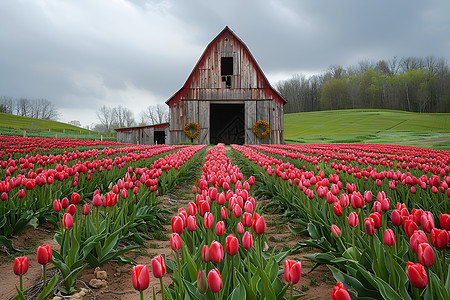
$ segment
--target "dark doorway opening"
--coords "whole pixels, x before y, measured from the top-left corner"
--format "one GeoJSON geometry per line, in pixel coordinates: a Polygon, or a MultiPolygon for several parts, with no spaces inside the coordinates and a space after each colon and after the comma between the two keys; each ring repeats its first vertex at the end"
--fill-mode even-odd
{"type": "Polygon", "coordinates": [[[163,131],[155,131],[154,134],[154,143],[157,144],[165,144],[165,132],[163,131]]]}
{"type": "Polygon", "coordinates": [[[244,104],[210,104],[210,142],[213,144],[221,143],[228,144],[245,144],[245,121],[244,123],[245,108],[244,104]]]}

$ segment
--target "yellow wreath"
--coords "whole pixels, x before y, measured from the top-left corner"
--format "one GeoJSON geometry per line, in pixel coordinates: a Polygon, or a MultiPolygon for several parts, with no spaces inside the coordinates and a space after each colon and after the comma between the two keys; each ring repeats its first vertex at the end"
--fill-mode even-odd
{"type": "Polygon", "coordinates": [[[200,127],[198,123],[194,122],[190,122],[185,125],[184,132],[188,138],[193,139],[197,138],[199,136],[200,132],[200,127]],[[191,130],[192,129],[196,130],[195,131],[192,135],[191,130]]]}
{"type": "Polygon", "coordinates": [[[268,123],[267,122],[262,120],[258,120],[254,125],[253,127],[253,131],[256,136],[260,139],[264,139],[270,132],[270,128],[268,123]],[[264,131],[262,132],[260,132],[260,126],[262,126],[264,127],[264,131]]]}

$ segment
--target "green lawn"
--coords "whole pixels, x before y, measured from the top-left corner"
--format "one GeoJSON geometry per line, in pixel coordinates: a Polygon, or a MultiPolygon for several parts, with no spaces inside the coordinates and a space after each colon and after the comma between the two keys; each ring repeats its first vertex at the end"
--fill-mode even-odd
{"type": "Polygon", "coordinates": [[[409,145],[446,150],[450,150],[450,114],[425,114],[386,110],[339,110],[337,111],[327,111],[286,114],[284,118],[284,137],[285,143],[383,143],[409,145]]]}

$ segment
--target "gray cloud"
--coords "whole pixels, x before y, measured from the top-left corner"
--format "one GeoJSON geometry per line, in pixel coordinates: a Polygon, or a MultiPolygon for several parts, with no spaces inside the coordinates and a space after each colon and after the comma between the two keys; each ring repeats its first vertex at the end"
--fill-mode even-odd
{"type": "Polygon", "coordinates": [[[0,1],[0,96],[45,98],[55,103],[62,111],[62,121],[79,120],[85,125],[97,122],[95,112],[102,105],[125,105],[134,111],[137,118],[140,111],[147,106],[163,102],[181,87],[208,43],[227,25],[245,42],[270,81],[289,78],[292,74],[301,72],[308,74],[322,72],[332,65],[351,66],[362,60],[390,59],[394,56],[433,56],[450,58],[450,23],[447,15],[450,10],[450,3],[444,0],[426,1],[361,1],[355,0],[327,1],[237,1],[218,2],[202,0],[184,1],[96,0],[62,1],[52,0],[0,1]]]}

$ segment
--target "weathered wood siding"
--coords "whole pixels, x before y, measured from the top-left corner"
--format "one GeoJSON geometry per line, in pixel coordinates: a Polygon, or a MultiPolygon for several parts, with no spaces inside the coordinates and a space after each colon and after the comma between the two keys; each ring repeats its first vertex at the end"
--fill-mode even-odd
{"type": "Polygon", "coordinates": [[[168,123],[164,125],[157,125],[154,127],[150,126],[134,127],[127,128],[117,129],[117,141],[123,143],[137,144],[150,145],[155,145],[155,140],[154,131],[164,131],[166,138],[166,144],[169,144],[169,128],[168,123]]]}
{"type": "Polygon", "coordinates": [[[199,124],[201,128],[200,136],[194,142],[202,144],[209,144],[210,140],[209,130],[210,126],[210,103],[245,103],[245,143],[250,144],[273,143],[282,143],[284,125],[283,120],[283,107],[285,100],[272,88],[245,44],[227,27],[208,45],[208,46],[183,87],[167,101],[170,111],[170,140],[171,144],[191,142],[184,134],[184,126],[191,121],[199,124]],[[231,87],[226,88],[226,82],[222,80],[221,69],[221,57],[233,57],[233,72],[231,76],[231,87]],[[269,123],[271,131],[269,136],[262,140],[258,140],[252,131],[253,124],[260,119],[269,123]]]}

